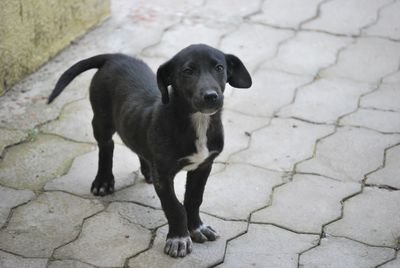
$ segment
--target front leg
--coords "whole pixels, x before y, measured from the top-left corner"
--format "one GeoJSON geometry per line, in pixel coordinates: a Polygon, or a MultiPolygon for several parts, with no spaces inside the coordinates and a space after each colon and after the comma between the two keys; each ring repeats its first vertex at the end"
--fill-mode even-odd
{"type": "Polygon", "coordinates": [[[192,251],[192,241],[188,232],[186,211],[183,205],[178,200],[175,194],[173,181],[175,174],[171,175],[167,175],[168,173],[157,171],[156,170],[153,183],[157,194],[160,199],[162,207],[168,221],[169,227],[166,244],[164,250],[165,253],[173,257],[184,257],[192,251]]]}
{"type": "Polygon", "coordinates": [[[188,226],[190,233],[191,237],[193,241],[198,243],[202,243],[206,241],[214,241],[218,236],[217,232],[210,226],[203,224],[200,217],[199,213],[199,209],[203,199],[203,195],[206,183],[212,167],[212,162],[187,173],[186,192],[185,191],[184,205],[186,209],[188,220],[188,226]]]}

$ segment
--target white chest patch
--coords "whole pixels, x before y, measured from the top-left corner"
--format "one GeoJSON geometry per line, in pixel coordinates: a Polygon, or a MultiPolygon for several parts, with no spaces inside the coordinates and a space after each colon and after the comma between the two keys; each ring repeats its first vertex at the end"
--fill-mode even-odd
{"type": "Polygon", "coordinates": [[[209,155],[209,151],[207,147],[207,131],[209,126],[210,120],[210,115],[199,113],[193,114],[191,119],[193,127],[194,127],[196,135],[195,145],[196,149],[196,153],[184,158],[186,160],[190,162],[190,164],[182,168],[187,171],[196,169],[209,155]]]}

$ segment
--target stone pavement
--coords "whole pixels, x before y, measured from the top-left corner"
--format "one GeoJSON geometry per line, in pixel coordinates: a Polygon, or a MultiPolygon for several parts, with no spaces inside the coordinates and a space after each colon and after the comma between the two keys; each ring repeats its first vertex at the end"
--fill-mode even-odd
{"type": "MultiPolygon", "coordinates": [[[[22,81],[0,98],[0,267],[296,267],[400,267],[400,1],[390,0],[369,1],[361,0],[218,0],[210,1],[114,0],[112,17],[74,43],[33,74],[22,81]],[[94,71],[87,72],[74,81],[52,105],[46,106],[45,101],[60,74],[75,61],[100,53],[122,52],[143,58],[155,71],[158,65],[191,43],[205,43],[240,57],[251,71],[254,82],[252,89],[227,89],[224,119],[227,147],[218,159],[208,183],[202,208],[203,219],[217,229],[221,236],[217,241],[194,245],[194,252],[184,259],[173,259],[162,253],[167,230],[166,221],[152,186],[146,184],[139,172],[138,159],[116,138],[115,166],[116,192],[111,196],[97,199],[88,192],[96,171],[97,154],[90,123],[92,114],[87,97],[89,83],[94,71]]],[[[176,191],[181,199],[183,194],[185,174],[181,173],[176,178],[176,191]]]]}

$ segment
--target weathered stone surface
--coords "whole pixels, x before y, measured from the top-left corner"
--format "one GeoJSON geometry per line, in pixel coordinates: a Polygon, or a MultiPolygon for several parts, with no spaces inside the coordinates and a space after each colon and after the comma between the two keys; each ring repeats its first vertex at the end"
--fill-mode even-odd
{"type": "Polygon", "coordinates": [[[237,24],[241,23],[244,17],[253,13],[259,10],[260,0],[251,0],[247,1],[245,6],[241,0],[232,0],[228,2],[225,0],[215,0],[211,2],[204,1],[202,6],[198,8],[190,10],[189,15],[191,19],[199,22],[206,23],[216,23],[214,22],[222,23],[237,24]]]}
{"type": "Polygon", "coordinates": [[[1,198],[0,209],[0,226],[1,228],[6,221],[8,217],[9,213],[12,208],[24,203],[30,200],[35,197],[35,195],[32,191],[28,190],[15,190],[13,189],[0,186],[0,194],[1,198]]]}
{"type": "Polygon", "coordinates": [[[266,264],[271,267],[297,267],[297,254],[317,244],[318,242],[319,236],[315,235],[297,234],[271,225],[250,224],[247,233],[229,242],[227,246],[224,263],[218,267],[265,267],[266,264]]]}
{"type": "Polygon", "coordinates": [[[322,225],[340,217],[342,206],[340,202],[344,198],[361,190],[361,184],[350,182],[345,183],[334,181],[320,176],[308,175],[295,175],[292,182],[286,184],[274,190],[272,205],[253,214],[251,220],[257,222],[273,223],[297,232],[320,233],[322,225]]]}
{"type": "MultiPolygon", "coordinates": [[[[107,196],[103,198],[108,201],[129,201],[134,202],[148,206],[154,208],[161,209],[161,205],[158,197],[155,191],[153,184],[149,184],[145,182],[144,178],[140,178],[140,179],[136,181],[134,185],[121,190],[116,192],[111,196],[107,196]]],[[[183,201],[184,194],[185,190],[186,180],[186,172],[182,171],[175,176],[174,183],[175,192],[178,198],[178,200],[183,201]]],[[[221,172],[226,166],[222,164],[214,163],[212,168],[211,175],[221,172]]]]}
{"type": "Polygon", "coordinates": [[[331,268],[338,267],[336,268],[347,267],[374,267],[392,258],[394,253],[393,249],[377,247],[372,247],[344,238],[328,237],[321,239],[320,245],[304,253],[300,257],[300,267],[310,267],[314,268],[321,267],[331,268]]]}
{"type": "Polygon", "coordinates": [[[327,135],[333,131],[333,126],[322,126],[311,124],[296,120],[275,118],[271,122],[269,126],[253,133],[250,148],[232,156],[232,161],[237,162],[244,162],[271,169],[284,171],[288,171],[292,170],[295,163],[312,156],[316,140],[327,135]]]}
{"type": "Polygon", "coordinates": [[[6,147],[10,145],[15,144],[22,141],[27,138],[28,134],[28,133],[19,130],[15,130],[1,129],[0,127],[0,157],[6,147]]]}
{"type": "Polygon", "coordinates": [[[154,46],[144,50],[142,54],[148,57],[164,57],[169,58],[176,54],[180,50],[192,44],[201,43],[207,44],[211,46],[217,46],[219,41],[220,37],[229,31],[232,30],[232,26],[228,27],[215,26],[206,26],[202,24],[183,24],[174,27],[166,32],[163,36],[161,42],[154,46]]]}
{"type": "Polygon", "coordinates": [[[265,125],[269,122],[269,118],[256,117],[244,115],[233,111],[225,110],[222,116],[223,120],[224,134],[224,148],[222,152],[216,159],[216,161],[227,161],[230,155],[243,149],[247,147],[250,139],[249,135],[252,131],[265,125]]]}
{"type": "Polygon", "coordinates": [[[294,38],[283,44],[279,48],[279,52],[277,56],[271,60],[265,62],[261,68],[274,69],[291,73],[297,74],[316,75],[320,69],[327,67],[335,63],[337,53],[340,49],[345,47],[352,42],[352,39],[348,38],[332,36],[324,33],[312,32],[299,32],[294,38]]]}
{"type": "Polygon", "coordinates": [[[47,266],[47,259],[31,258],[23,258],[0,250],[0,267],[5,268],[14,268],[18,267],[19,268],[46,268],[47,266]]]}
{"type": "Polygon", "coordinates": [[[379,90],[375,91],[372,93],[362,97],[360,101],[360,107],[371,108],[390,110],[400,112],[400,90],[398,90],[398,84],[384,84],[380,86],[379,90]]]}
{"type": "MultiPolygon", "coordinates": [[[[359,81],[368,82],[378,82],[379,79],[398,69],[398,63],[400,55],[400,44],[395,42],[379,38],[358,38],[356,43],[351,45],[338,56],[338,63],[327,69],[324,70],[319,74],[323,77],[332,77],[347,78],[359,81]],[[372,61],[375,64],[371,64],[372,61]]],[[[333,1],[330,3],[334,3],[337,1],[333,1]]]]}
{"type": "Polygon", "coordinates": [[[368,35],[377,36],[381,36],[399,40],[400,38],[400,28],[397,26],[400,25],[400,20],[398,14],[400,14],[400,2],[395,1],[390,5],[388,5],[380,11],[379,20],[374,24],[363,31],[364,34],[368,35]]]}
{"type": "Polygon", "coordinates": [[[226,53],[232,53],[242,59],[249,71],[254,71],[264,60],[272,58],[277,52],[279,43],[294,35],[293,31],[283,30],[277,30],[273,28],[265,26],[246,23],[242,23],[237,30],[224,37],[221,41],[220,48],[226,53]]]}
{"type": "Polygon", "coordinates": [[[50,93],[50,89],[54,88],[56,82],[62,72],[70,66],[66,65],[61,66],[55,63],[51,63],[42,67],[40,71],[36,72],[32,76],[25,79],[16,85],[3,96],[0,100],[0,105],[2,108],[2,113],[0,113],[0,127],[4,127],[18,129],[31,129],[40,124],[57,118],[60,111],[65,104],[77,99],[81,99],[88,94],[89,81],[95,72],[89,71],[81,75],[79,79],[75,79],[62,94],[62,95],[49,105],[46,104],[47,98],[50,93]]]}
{"type": "Polygon", "coordinates": [[[206,215],[201,215],[204,222],[212,226],[218,232],[220,236],[216,241],[210,242],[206,242],[202,244],[194,243],[192,253],[183,258],[179,258],[175,259],[170,257],[163,253],[168,227],[166,226],[159,229],[152,248],[129,260],[128,266],[137,268],[164,267],[208,267],[218,263],[223,260],[225,249],[226,241],[246,231],[246,222],[235,222],[225,221],[206,215]]]}
{"type": "Polygon", "coordinates": [[[393,260],[379,267],[384,268],[396,268],[400,266],[400,253],[398,250],[396,259],[393,260]]]}
{"type": "Polygon", "coordinates": [[[258,14],[251,17],[252,22],[253,21],[281,27],[286,27],[299,28],[301,22],[305,21],[311,18],[316,15],[317,11],[317,6],[323,0],[308,0],[304,1],[288,0],[274,0],[270,1],[266,1],[263,3],[262,10],[261,14],[258,14]]]}
{"type": "Polygon", "coordinates": [[[40,190],[46,182],[55,177],[62,174],[67,171],[73,158],[80,154],[89,151],[92,147],[85,144],[79,144],[67,141],[53,136],[43,135],[39,135],[35,141],[10,148],[0,165],[0,182],[6,186],[22,189],[40,190]]]}
{"type": "Polygon", "coordinates": [[[327,79],[320,79],[309,85],[300,88],[297,93],[296,98],[294,103],[281,109],[278,114],[278,116],[299,118],[318,123],[335,123],[338,118],[339,117],[356,109],[360,95],[373,89],[375,86],[365,83],[358,83],[342,79],[329,78],[327,79]]]}
{"type": "Polygon", "coordinates": [[[28,257],[50,257],[54,248],[55,248],[74,239],[79,232],[83,219],[103,209],[103,206],[97,201],[92,201],[86,200],[61,192],[56,192],[52,193],[44,193],[35,200],[16,209],[13,214],[6,228],[0,230],[0,248],[12,252],[28,257]]]}
{"type": "Polygon", "coordinates": [[[112,202],[109,206],[106,211],[112,213],[118,214],[119,215],[130,222],[148,229],[153,229],[158,227],[168,222],[167,221],[162,210],[157,210],[135,204],[131,203],[112,202]]]}
{"type": "Polygon", "coordinates": [[[54,254],[55,258],[73,258],[93,265],[105,267],[120,267],[124,265],[125,259],[145,249],[149,246],[151,235],[150,231],[140,226],[133,223],[129,220],[119,214],[118,211],[106,211],[86,220],[79,236],[76,240],[56,250],[54,254]]]}
{"type": "Polygon", "coordinates": [[[90,265],[74,260],[65,260],[61,261],[54,261],[50,262],[48,268],[94,268],[94,266],[90,265]]]}
{"type": "MultiPolygon", "coordinates": [[[[75,158],[71,167],[68,173],[47,183],[44,188],[47,190],[59,190],[66,191],[71,193],[88,197],[92,196],[90,192],[91,185],[97,174],[98,162],[98,149],[75,158]]],[[[135,182],[136,176],[135,171],[138,171],[140,164],[137,156],[131,151],[123,145],[115,145],[114,149],[113,166],[113,170],[115,181],[115,189],[117,190],[133,184],[135,182]]]]}
{"type": "Polygon", "coordinates": [[[96,142],[93,136],[92,124],[91,123],[93,114],[88,98],[66,105],[62,112],[57,120],[53,121],[45,125],[41,128],[42,132],[55,134],[66,137],[73,140],[84,142],[96,142]]]}
{"type": "Polygon", "coordinates": [[[375,1],[369,2],[371,1],[366,2],[362,0],[353,0],[349,1],[345,0],[336,0],[334,1],[326,1],[321,7],[320,13],[319,17],[309,22],[304,24],[304,29],[311,29],[324,31],[341,34],[352,35],[356,35],[360,33],[361,28],[374,22],[377,17],[377,13],[379,8],[388,4],[390,0],[375,1]]]}
{"type": "Polygon", "coordinates": [[[399,164],[400,158],[400,146],[396,146],[387,150],[386,154],[385,165],[384,167],[368,175],[366,182],[370,184],[383,185],[387,185],[395,188],[400,189],[400,179],[399,181],[400,168],[399,164]]]}
{"type": "Polygon", "coordinates": [[[286,104],[289,104],[293,98],[295,89],[304,85],[312,81],[312,76],[298,76],[272,70],[259,69],[253,77],[253,86],[249,89],[239,89],[235,90],[233,95],[225,105],[226,108],[253,116],[262,116],[269,117],[273,116],[274,112],[286,104]]]}
{"type": "Polygon", "coordinates": [[[202,211],[227,219],[239,219],[246,220],[251,212],[266,205],[268,203],[272,189],[275,186],[282,183],[281,174],[276,172],[267,171],[263,169],[241,164],[232,164],[227,166],[226,170],[210,177],[204,194],[203,203],[201,207],[202,211]]]}
{"type": "Polygon", "coordinates": [[[131,201],[148,206],[155,208],[161,208],[161,204],[157,195],[154,188],[153,184],[146,183],[144,179],[137,181],[134,185],[121,190],[117,191],[111,196],[106,196],[104,200],[113,201],[131,201]]]}
{"type": "Polygon", "coordinates": [[[400,212],[399,208],[400,198],[400,191],[390,191],[382,189],[365,187],[362,193],[346,201],[344,205],[344,210],[342,219],[329,225],[325,228],[326,233],[338,236],[342,236],[354,239],[366,243],[370,245],[395,247],[398,246],[398,242],[400,230],[400,212]]]}
{"type": "Polygon", "coordinates": [[[383,161],[383,155],[384,149],[396,143],[400,140],[400,135],[383,135],[371,130],[348,127],[337,128],[336,133],[320,141],[317,146],[315,156],[311,159],[299,164],[296,171],[321,174],[344,181],[352,180],[353,181],[361,181],[367,173],[379,167],[383,161]]]}
{"type": "Polygon", "coordinates": [[[347,125],[359,127],[364,127],[380,131],[380,132],[393,133],[395,132],[400,133],[400,112],[394,112],[374,110],[364,109],[360,109],[356,111],[356,112],[346,116],[341,119],[340,122],[341,125],[347,125]]]}

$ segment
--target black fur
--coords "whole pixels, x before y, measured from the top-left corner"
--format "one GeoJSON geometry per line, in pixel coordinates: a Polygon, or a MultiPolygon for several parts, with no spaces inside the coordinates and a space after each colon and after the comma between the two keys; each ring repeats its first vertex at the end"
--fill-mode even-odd
{"type": "Polygon", "coordinates": [[[140,60],[121,54],[109,54],[99,55],[76,63],[61,76],[47,102],[51,103],[76,76],[91,68],[99,68],[93,78],[90,87],[90,99],[94,114],[92,123],[94,135],[99,147],[99,160],[98,171],[91,190],[94,195],[105,195],[114,192],[114,178],[112,172],[112,161],[114,144],[111,137],[117,131],[124,143],[137,154],[140,160],[141,170],[147,182],[153,182],[169,224],[168,238],[177,238],[188,237],[182,240],[171,239],[167,242],[166,253],[172,256],[184,256],[191,251],[190,231],[195,242],[202,242],[206,239],[213,241],[216,237],[214,230],[210,227],[199,232],[202,222],[199,215],[199,208],[201,204],[205,185],[214,159],[223,150],[223,130],[221,120],[221,109],[223,105],[223,93],[227,82],[235,87],[246,88],[251,87],[251,77],[241,61],[234,55],[225,54],[218,50],[205,45],[192,45],[182,50],[170,60],[159,67],[156,77],[145,63],[140,60]],[[210,122],[207,131],[207,147],[210,154],[197,168],[188,172],[184,206],[179,202],[174,193],[173,180],[176,173],[189,164],[188,157],[197,151],[195,143],[198,138],[190,116],[196,113],[208,114],[210,122]]]}

